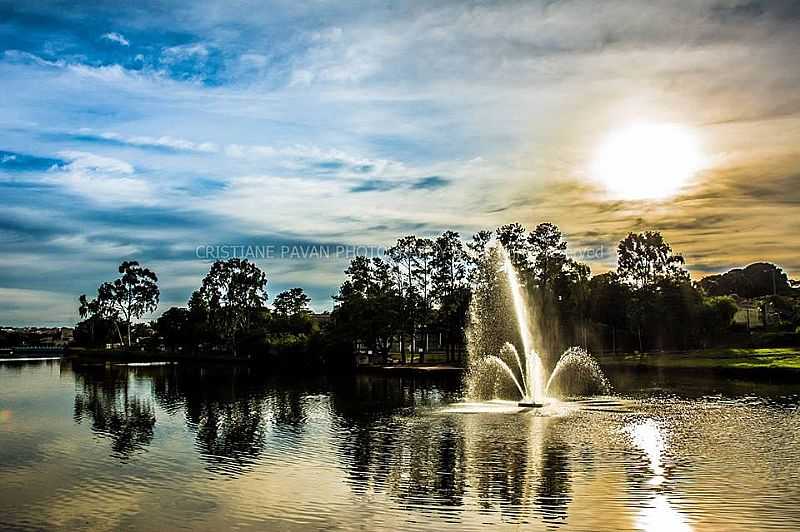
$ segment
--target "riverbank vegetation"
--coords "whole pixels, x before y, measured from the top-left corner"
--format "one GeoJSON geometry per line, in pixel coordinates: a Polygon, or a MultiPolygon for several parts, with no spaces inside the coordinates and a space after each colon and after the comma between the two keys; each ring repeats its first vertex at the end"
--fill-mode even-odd
{"type": "Polygon", "coordinates": [[[800,347],[785,347],[783,348],[715,348],[673,353],[600,355],[600,361],[603,366],[644,366],[664,368],[699,369],[742,370],[774,370],[781,371],[788,370],[800,373],[800,347]]]}
{"type": "Polygon", "coordinates": [[[402,237],[380,257],[355,256],[344,272],[345,278],[334,298],[331,314],[315,315],[310,309],[310,300],[301,287],[279,293],[268,306],[267,274],[251,261],[237,258],[215,262],[185,307],[171,307],[150,323],[133,323],[158,305],[157,275],[136,262],[122,262],[118,279],[101,284],[95,298],[79,298],[82,319],[75,332],[75,345],[87,347],[109,347],[166,352],[184,356],[199,356],[204,353],[259,360],[288,368],[350,367],[358,360],[383,363],[440,362],[463,364],[472,302],[481,302],[473,307],[505,304],[497,295],[498,242],[518,273],[520,283],[535,311],[533,318],[545,338],[544,349],[558,352],[572,345],[581,345],[596,353],[682,351],[719,346],[796,345],[800,314],[798,290],[779,267],[764,262],[692,282],[683,259],[658,232],[629,233],[617,246],[617,269],[592,276],[589,266],[575,259],[558,227],[544,222],[530,231],[515,222],[490,231],[480,231],[467,240],[451,230],[431,238],[410,235],[402,237]]]}

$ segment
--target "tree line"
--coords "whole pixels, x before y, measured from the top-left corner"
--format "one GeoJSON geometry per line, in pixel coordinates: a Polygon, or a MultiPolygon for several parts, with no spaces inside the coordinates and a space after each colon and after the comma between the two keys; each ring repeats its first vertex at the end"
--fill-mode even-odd
{"type": "MultiPolygon", "coordinates": [[[[592,276],[589,266],[569,256],[567,240],[556,225],[542,222],[530,231],[517,222],[481,231],[464,241],[457,232],[447,231],[434,238],[403,236],[380,258],[355,257],[346,271],[346,278],[336,295],[330,333],[333,345],[339,345],[342,352],[367,351],[385,359],[395,352],[402,363],[407,362],[407,353],[424,361],[431,333],[443,334],[446,361],[457,361],[463,353],[471,325],[473,344],[488,350],[495,348],[473,340],[484,332],[504,327],[510,329],[497,337],[515,338],[514,322],[495,319],[509,303],[498,284],[497,242],[502,246],[513,264],[531,307],[542,350],[557,353],[575,344],[596,351],[630,351],[681,350],[714,346],[733,340],[731,325],[738,306],[731,286],[746,287],[745,297],[766,296],[764,276],[775,280],[778,293],[790,297],[798,295],[785,274],[773,264],[759,263],[744,270],[757,273],[753,279],[734,270],[729,274],[710,276],[698,282],[691,281],[683,256],[675,252],[659,231],[629,233],[617,246],[617,270],[592,276]]],[[[786,326],[794,327],[800,324],[800,307],[795,299],[782,302],[788,309],[786,326]]]]}
{"type": "MultiPolygon", "coordinates": [[[[311,318],[310,299],[300,287],[280,292],[273,300],[272,308],[267,307],[267,276],[257,265],[245,259],[232,258],[214,262],[199,288],[193,292],[186,307],[171,307],[150,323],[132,323],[157,307],[160,296],[156,274],[134,261],[123,262],[119,268],[120,278],[100,285],[96,297],[90,300],[85,294],[79,297],[79,311],[82,319],[76,329],[75,336],[77,344],[88,347],[100,347],[112,343],[124,348],[160,349],[197,355],[217,353],[251,357],[257,355],[264,357],[296,353],[305,354],[319,333],[319,325],[311,318]]],[[[301,365],[310,361],[294,360],[301,365]]]]}
{"type": "Polygon", "coordinates": [[[169,350],[200,354],[217,352],[240,356],[269,358],[279,356],[288,364],[350,363],[355,352],[371,353],[384,361],[395,355],[399,362],[424,361],[435,345],[441,359],[456,363],[464,358],[471,307],[490,315],[505,303],[497,299],[497,244],[501,245],[518,273],[520,283],[537,312],[534,318],[548,349],[557,350],[579,344],[595,351],[642,351],[704,347],[725,341],[737,306],[731,287],[745,287],[751,297],[764,289],[766,275],[774,291],[791,298],[796,291],[780,268],[764,263],[691,282],[683,257],[674,251],[657,230],[629,234],[617,245],[617,270],[592,276],[589,266],[569,256],[567,241],[557,226],[543,222],[530,231],[516,222],[492,230],[481,230],[465,241],[456,231],[446,231],[436,237],[403,236],[380,257],[354,256],[335,295],[331,318],[322,324],[310,313],[310,300],[301,287],[280,292],[267,307],[267,275],[254,263],[238,258],[215,261],[185,307],[172,307],[148,325],[135,322],[156,309],[160,298],[156,274],[134,260],[121,263],[118,279],[100,284],[95,298],[79,297],[80,322],[75,333],[78,344],[95,346],[113,343],[132,349],[134,338],[143,338],[169,350]]]}

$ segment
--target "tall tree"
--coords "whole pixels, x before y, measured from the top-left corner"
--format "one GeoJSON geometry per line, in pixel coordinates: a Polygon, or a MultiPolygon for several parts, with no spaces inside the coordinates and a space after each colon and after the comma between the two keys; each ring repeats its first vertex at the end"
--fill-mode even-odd
{"type": "Polygon", "coordinates": [[[200,290],[192,298],[195,302],[195,307],[202,308],[206,313],[210,325],[230,346],[236,355],[238,351],[237,339],[239,335],[247,330],[265,307],[267,278],[265,273],[255,264],[246,259],[232,258],[225,261],[219,260],[214,263],[203,281],[200,290]]]}
{"type": "Polygon", "coordinates": [[[445,331],[446,348],[448,360],[453,360],[455,353],[455,347],[463,342],[465,324],[469,301],[469,291],[466,284],[467,270],[467,255],[464,249],[464,245],[457,232],[446,231],[435,240],[434,251],[432,262],[432,290],[438,306],[438,320],[445,331]]]}
{"type": "Polygon", "coordinates": [[[671,247],[658,231],[648,231],[643,233],[629,233],[618,245],[618,277],[634,289],[627,307],[629,321],[636,333],[640,350],[644,350],[647,345],[645,340],[648,334],[662,331],[672,315],[670,311],[678,309],[685,310],[691,303],[681,305],[676,302],[689,297],[689,275],[683,266],[684,260],[681,255],[674,254],[671,247]]]}
{"type": "Polygon", "coordinates": [[[366,257],[358,256],[353,259],[350,265],[345,271],[347,278],[341,286],[338,294],[334,296],[335,306],[332,319],[337,334],[353,346],[359,343],[380,354],[385,359],[388,355],[391,338],[398,326],[397,313],[399,295],[392,276],[392,267],[385,261],[376,257],[371,260],[366,257]]]}
{"type": "Polygon", "coordinates": [[[530,259],[530,245],[527,238],[525,228],[517,222],[504,225],[496,229],[495,233],[498,241],[508,253],[514,266],[522,273],[528,272],[531,268],[530,259]]]}
{"type": "Polygon", "coordinates": [[[618,264],[617,273],[621,279],[640,289],[653,289],[663,280],[683,281],[688,279],[688,273],[683,267],[684,259],[680,254],[673,254],[671,246],[666,242],[660,232],[654,231],[649,231],[642,233],[629,233],[618,245],[618,264]]]}
{"type": "Polygon", "coordinates": [[[533,265],[533,272],[538,285],[543,288],[548,285],[561,271],[567,261],[566,251],[567,243],[563,238],[561,231],[552,223],[541,223],[528,235],[527,240],[531,252],[534,256],[533,265]]]}
{"type": "Polygon", "coordinates": [[[289,289],[278,294],[273,301],[273,306],[275,311],[279,316],[287,318],[309,313],[310,311],[309,304],[311,301],[310,297],[306,295],[303,289],[298,287],[289,289]]]}
{"type": "Polygon", "coordinates": [[[415,270],[417,262],[417,255],[420,249],[417,236],[409,235],[398,239],[395,245],[386,250],[386,256],[391,263],[391,271],[394,277],[396,293],[400,297],[395,301],[398,306],[397,312],[400,319],[399,328],[400,332],[401,358],[402,362],[406,363],[406,351],[409,343],[413,353],[416,343],[416,331],[418,318],[419,304],[421,298],[417,287],[415,270]],[[404,341],[407,336],[411,342],[404,341]]]}
{"type": "Polygon", "coordinates": [[[414,257],[414,268],[413,268],[416,290],[419,295],[419,301],[418,324],[423,332],[424,346],[420,351],[420,362],[424,362],[424,357],[428,350],[429,346],[429,327],[431,323],[432,301],[432,263],[434,259],[434,243],[431,239],[425,238],[417,238],[416,243],[414,257]]]}
{"type": "Polygon", "coordinates": [[[160,293],[157,284],[157,275],[147,268],[141,267],[137,261],[125,261],[120,264],[118,270],[121,276],[112,282],[104,282],[98,289],[98,297],[89,302],[84,294],[80,299],[80,311],[83,317],[89,314],[97,314],[116,322],[120,321],[126,325],[126,335],[127,341],[124,342],[120,333],[120,342],[131,346],[131,325],[133,320],[140,318],[146,313],[155,311],[158,305],[160,293]]]}

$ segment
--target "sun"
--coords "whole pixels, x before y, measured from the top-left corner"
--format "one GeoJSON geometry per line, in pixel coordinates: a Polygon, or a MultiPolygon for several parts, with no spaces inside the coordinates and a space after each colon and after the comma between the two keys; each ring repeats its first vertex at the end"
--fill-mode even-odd
{"type": "Polygon", "coordinates": [[[591,175],[604,186],[610,196],[623,199],[638,200],[649,199],[658,200],[673,196],[688,184],[701,167],[702,161],[700,146],[695,134],[690,128],[676,124],[637,124],[612,132],[599,146],[591,167],[591,175]]]}

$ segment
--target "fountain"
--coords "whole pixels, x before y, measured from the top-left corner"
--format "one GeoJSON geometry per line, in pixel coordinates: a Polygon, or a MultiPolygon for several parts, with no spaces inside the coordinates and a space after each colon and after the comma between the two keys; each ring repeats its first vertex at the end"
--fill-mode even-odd
{"type": "Polygon", "coordinates": [[[500,262],[500,268],[490,260],[483,295],[485,300],[481,300],[481,290],[477,292],[470,310],[471,315],[469,351],[470,365],[467,381],[469,395],[478,400],[517,393],[519,395],[518,406],[534,408],[544,406],[552,392],[586,395],[610,393],[610,385],[595,360],[584,350],[578,347],[571,347],[564,352],[548,376],[541,357],[534,346],[534,336],[531,330],[532,322],[524,288],[509,253],[499,244],[494,247],[494,261],[500,262]],[[510,340],[509,333],[516,333],[522,349],[521,354],[510,340]],[[504,327],[506,321],[514,321],[514,331],[504,327]],[[509,310],[513,315],[513,320],[507,319],[509,310]],[[497,350],[498,340],[503,343],[497,350]],[[513,385],[510,391],[506,385],[513,385]],[[499,294],[507,294],[505,298],[499,294]]]}

